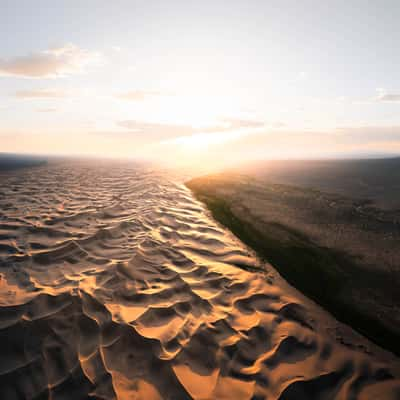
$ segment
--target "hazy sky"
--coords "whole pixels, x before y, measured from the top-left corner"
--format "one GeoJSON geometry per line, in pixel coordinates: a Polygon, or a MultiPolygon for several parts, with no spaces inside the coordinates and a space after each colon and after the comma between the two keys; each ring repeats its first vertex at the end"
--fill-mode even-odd
{"type": "Polygon", "coordinates": [[[149,157],[186,162],[258,158],[316,157],[400,153],[400,0],[297,1],[235,0],[218,1],[164,0],[119,1],[99,0],[37,1],[0,0],[0,151],[66,154],[96,154],[112,156],[149,157]]]}

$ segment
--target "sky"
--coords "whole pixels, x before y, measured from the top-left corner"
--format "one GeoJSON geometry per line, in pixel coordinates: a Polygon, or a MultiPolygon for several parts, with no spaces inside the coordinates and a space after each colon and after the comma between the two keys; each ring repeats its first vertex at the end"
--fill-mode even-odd
{"type": "Polygon", "coordinates": [[[108,1],[0,0],[0,152],[85,155],[159,160],[178,164],[231,163],[238,160],[343,157],[400,154],[400,9],[399,0],[366,1],[352,0],[303,1],[235,0],[167,0],[108,1]]]}

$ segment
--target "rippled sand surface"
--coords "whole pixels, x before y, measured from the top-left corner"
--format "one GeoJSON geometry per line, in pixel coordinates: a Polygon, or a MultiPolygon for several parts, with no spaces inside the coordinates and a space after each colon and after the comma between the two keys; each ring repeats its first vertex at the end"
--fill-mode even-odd
{"type": "Polygon", "coordinates": [[[293,293],[288,286],[266,273],[247,272],[243,267],[258,266],[257,260],[229,233],[212,221],[203,207],[178,180],[151,169],[135,166],[54,163],[47,166],[4,173],[0,178],[0,398],[5,399],[246,399],[400,399],[400,386],[392,363],[379,360],[375,355],[341,345],[324,333],[317,315],[307,301],[293,293]]]}

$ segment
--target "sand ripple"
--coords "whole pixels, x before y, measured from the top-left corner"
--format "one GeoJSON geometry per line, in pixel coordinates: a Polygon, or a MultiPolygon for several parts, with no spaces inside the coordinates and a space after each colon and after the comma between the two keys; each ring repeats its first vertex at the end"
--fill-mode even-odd
{"type": "Polygon", "coordinates": [[[7,173],[0,177],[0,389],[1,399],[75,399],[86,398],[109,399],[328,399],[400,399],[400,386],[390,366],[360,351],[351,350],[325,337],[305,303],[276,282],[267,280],[264,273],[248,272],[236,266],[255,267],[258,261],[227,232],[213,222],[184,186],[162,173],[140,166],[74,164],[59,163],[33,169],[7,173]]]}

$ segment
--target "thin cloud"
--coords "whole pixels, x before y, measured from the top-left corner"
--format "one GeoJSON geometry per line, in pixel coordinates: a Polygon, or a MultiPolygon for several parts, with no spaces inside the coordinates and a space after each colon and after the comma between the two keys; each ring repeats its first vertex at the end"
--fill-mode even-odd
{"type": "Polygon", "coordinates": [[[17,98],[22,99],[43,98],[62,98],[66,97],[66,93],[62,91],[57,90],[43,89],[38,89],[36,90],[24,90],[15,92],[14,95],[17,98]]]}
{"type": "MultiPolygon", "coordinates": [[[[350,126],[336,129],[315,131],[295,130],[286,130],[283,135],[281,130],[252,131],[253,133],[223,137],[219,141],[209,142],[211,146],[206,148],[209,152],[213,151],[216,156],[222,151],[233,160],[239,156],[243,159],[268,158],[312,158],[335,157],[346,154],[394,153],[400,151],[400,126],[350,126]]],[[[188,139],[185,143],[185,138],[168,142],[172,145],[190,143],[188,139]]]]}
{"type": "Polygon", "coordinates": [[[398,93],[388,92],[384,89],[382,88],[378,88],[380,89],[377,89],[378,94],[376,98],[377,101],[384,102],[400,102],[400,94],[398,93]]]}
{"type": "Polygon", "coordinates": [[[156,91],[148,91],[134,90],[136,91],[131,91],[123,93],[117,94],[115,97],[121,100],[136,101],[142,101],[146,99],[147,98],[156,96],[160,96],[164,95],[160,92],[156,91]]]}
{"type": "Polygon", "coordinates": [[[390,126],[363,126],[345,127],[341,127],[337,128],[336,133],[341,140],[348,142],[360,144],[364,143],[373,142],[379,142],[383,143],[396,141],[400,143],[400,126],[396,125],[390,126]]]}
{"type": "Polygon", "coordinates": [[[201,128],[188,125],[162,124],[160,123],[150,123],[133,120],[117,121],[118,126],[128,129],[132,133],[160,138],[169,138],[187,136],[203,133],[209,134],[241,130],[246,129],[252,129],[261,128],[265,126],[264,122],[252,120],[232,119],[224,119],[218,124],[201,128]]]}
{"type": "Polygon", "coordinates": [[[10,76],[28,78],[54,78],[82,72],[87,65],[97,63],[100,59],[100,54],[96,52],[92,52],[78,47],[72,44],[68,44],[64,46],[9,59],[0,59],[0,76],[10,76]]]}
{"type": "Polygon", "coordinates": [[[196,130],[192,127],[188,125],[161,124],[155,123],[150,123],[132,120],[118,121],[117,124],[119,126],[128,129],[130,133],[137,135],[148,137],[160,139],[176,136],[184,136],[193,134],[196,130]]]}
{"type": "Polygon", "coordinates": [[[57,112],[56,111],[58,110],[54,108],[40,108],[35,110],[38,112],[45,113],[57,112]]]}
{"type": "Polygon", "coordinates": [[[250,129],[261,128],[265,126],[265,123],[262,121],[255,120],[239,119],[227,118],[222,121],[224,125],[220,126],[212,127],[208,128],[209,131],[213,131],[218,132],[232,130],[246,129],[250,129]]]}
{"type": "Polygon", "coordinates": [[[400,102],[400,94],[384,94],[378,97],[379,102],[380,101],[385,102],[400,102]]]}

